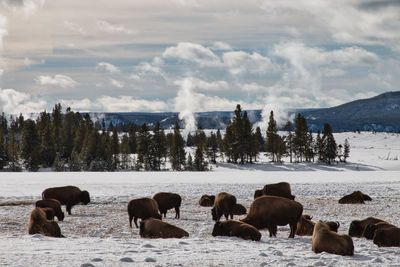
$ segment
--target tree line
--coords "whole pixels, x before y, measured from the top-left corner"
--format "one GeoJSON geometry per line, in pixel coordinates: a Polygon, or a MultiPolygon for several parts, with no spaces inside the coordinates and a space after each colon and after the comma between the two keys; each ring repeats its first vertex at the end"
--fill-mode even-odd
{"type": "Polygon", "coordinates": [[[286,156],[290,158],[290,162],[317,161],[329,164],[337,160],[345,162],[349,156],[350,148],[348,141],[338,147],[329,124],[325,124],[322,133],[318,132],[315,139],[309,130],[305,118],[298,113],[293,124],[289,122],[285,127],[286,136],[278,134],[277,124],[271,111],[267,130],[264,137],[259,126],[254,128],[248,117],[247,112],[242,110],[240,104],[236,107],[233,118],[227,126],[224,135],[218,130],[207,135],[201,128],[189,134],[185,141],[178,121],[172,130],[167,132],[157,123],[150,125],[144,124],[140,126],[130,123],[122,125],[105,125],[104,121],[93,121],[87,113],[83,114],[67,108],[64,113],[60,104],[56,104],[51,112],[43,111],[36,119],[26,118],[22,115],[8,120],[4,114],[0,115],[0,170],[13,171],[36,171],[43,167],[58,171],[98,171],[139,170],[154,171],[164,170],[191,171],[205,171],[210,169],[212,165],[224,161],[236,164],[252,163],[258,161],[260,153],[264,153],[271,157],[271,162],[282,162],[282,157],[286,156]]]}

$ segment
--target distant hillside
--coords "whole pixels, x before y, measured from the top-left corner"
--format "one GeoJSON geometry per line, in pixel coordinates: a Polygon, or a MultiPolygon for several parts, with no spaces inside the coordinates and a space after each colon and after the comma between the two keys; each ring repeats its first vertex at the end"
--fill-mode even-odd
{"type": "MultiPolygon", "coordinates": [[[[324,123],[330,123],[335,132],[350,131],[354,131],[358,130],[365,131],[392,132],[400,132],[400,91],[389,92],[367,99],[356,100],[339,106],[329,108],[317,109],[307,109],[295,110],[291,112],[299,112],[305,116],[311,129],[315,131],[322,129],[324,123]]],[[[132,122],[139,125],[144,123],[153,124],[158,121],[164,129],[172,128],[178,119],[178,113],[174,112],[149,113],[133,112],[122,112],[120,113],[90,113],[91,117],[97,119],[104,119],[108,125],[111,121],[114,124],[132,122]]],[[[213,112],[200,112],[195,114],[198,125],[205,129],[224,129],[234,113],[230,111],[217,111],[213,112]]],[[[248,110],[249,117],[253,123],[257,122],[261,120],[261,110],[248,110]]]]}

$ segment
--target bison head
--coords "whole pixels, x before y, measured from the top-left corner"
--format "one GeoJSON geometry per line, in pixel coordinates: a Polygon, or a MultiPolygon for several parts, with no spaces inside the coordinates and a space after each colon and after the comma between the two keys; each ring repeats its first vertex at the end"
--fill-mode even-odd
{"type": "Polygon", "coordinates": [[[214,236],[224,235],[224,230],[222,222],[217,221],[214,226],[212,233],[212,236],[216,237],[214,236]]]}
{"type": "Polygon", "coordinates": [[[218,210],[214,207],[211,209],[212,219],[215,221],[219,221],[222,215],[223,214],[219,214],[218,210]]]}
{"type": "Polygon", "coordinates": [[[375,230],[376,232],[377,226],[374,224],[370,224],[366,226],[364,232],[363,231],[363,236],[367,239],[372,240],[374,236],[375,230]]]}
{"type": "Polygon", "coordinates": [[[328,221],[326,222],[325,222],[329,227],[331,231],[338,232],[338,228],[340,227],[340,223],[338,221],[334,222],[332,221],[328,221]]]}
{"type": "Polygon", "coordinates": [[[88,191],[82,191],[81,196],[81,201],[84,205],[88,205],[86,204],[90,203],[90,196],[88,191]]]}
{"type": "Polygon", "coordinates": [[[262,189],[260,190],[255,190],[254,196],[254,200],[255,199],[263,195],[263,190],[262,189]]]}
{"type": "Polygon", "coordinates": [[[362,236],[363,229],[361,225],[360,221],[352,221],[349,228],[349,235],[353,237],[358,237],[362,236]]]}
{"type": "Polygon", "coordinates": [[[57,216],[58,221],[63,221],[65,216],[64,213],[65,212],[62,212],[58,215],[60,216],[57,216]]]}

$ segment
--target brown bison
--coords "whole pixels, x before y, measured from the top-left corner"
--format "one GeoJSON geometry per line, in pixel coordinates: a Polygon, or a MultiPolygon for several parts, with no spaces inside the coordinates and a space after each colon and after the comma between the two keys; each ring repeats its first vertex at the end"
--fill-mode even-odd
{"type": "Polygon", "coordinates": [[[46,216],[46,219],[51,221],[54,220],[55,214],[53,209],[51,208],[40,208],[45,212],[46,216]]]}
{"type": "Polygon", "coordinates": [[[247,213],[247,209],[242,205],[240,204],[236,204],[233,209],[233,214],[236,215],[245,215],[247,213]]]}
{"type": "Polygon", "coordinates": [[[360,191],[354,191],[354,192],[350,194],[343,197],[339,200],[339,204],[362,204],[366,203],[363,201],[370,201],[372,200],[369,196],[364,194],[360,191]]]}
{"type": "Polygon", "coordinates": [[[212,207],[214,205],[215,197],[214,195],[202,195],[199,201],[199,205],[205,207],[212,207]]]}
{"type": "Polygon", "coordinates": [[[180,208],[182,200],[180,195],[173,193],[162,192],[155,194],[152,198],[157,202],[159,210],[162,216],[163,214],[165,219],[166,215],[166,214],[168,210],[174,208],[175,210],[175,218],[180,218],[180,208]]]}
{"type": "Polygon", "coordinates": [[[131,229],[132,227],[132,219],[134,219],[135,226],[138,228],[137,219],[139,218],[143,220],[150,218],[162,219],[162,217],[159,213],[158,206],[157,202],[153,199],[149,198],[138,198],[140,199],[135,199],[130,201],[128,204],[127,210],[129,215],[129,222],[131,229]]]}
{"type": "Polygon", "coordinates": [[[290,233],[289,238],[294,238],[296,231],[297,227],[297,223],[301,216],[303,211],[303,206],[299,203],[293,200],[285,198],[273,196],[263,196],[254,200],[250,207],[247,217],[240,221],[244,222],[254,226],[258,229],[262,229],[267,228],[269,232],[270,236],[276,236],[277,230],[277,226],[283,226],[289,224],[290,226],[290,233]]]}
{"type": "Polygon", "coordinates": [[[390,227],[392,228],[381,229],[377,229],[374,234],[373,241],[373,243],[380,247],[400,247],[400,228],[394,227],[390,227]]]}
{"type": "Polygon", "coordinates": [[[362,237],[364,232],[367,225],[371,224],[375,224],[380,222],[384,222],[383,220],[372,217],[369,217],[363,220],[356,220],[352,221],[350,225],[348,234],[353,237],[362,237]]]}
{"type": "Polygon", "coordinates": [[[225,220],[227,221],[220,222],[216,222],[213,229],[212,236],[235,236],[247,240],[259,241],[261,238],[261,233],[254,227],[253,226],[243,222],[239,221],[229,220],[225,220]]]}
{"type": "Polygon", "coordinates": [[[221,192],[216,195],[215,199],[214,206],[211,211],[212,215],[212,219],[215,221],[219,221],[222,215],[224,215],[227,220],[229,215],[231,219],[233,219],[234,209],[236,205],[236,197],[230,194],[225,192],[221,192]]]}
{"type": "Polygon", "coordinates": [[[254,195],[254,199],[255,199],[263,195],[263,189],[259,190],[255,190],[254,195]]]}
{"type": "Polygon", "coordinates": [[[293,200],[296,198],[291,193],[291,188],[289,183],[285,182],[279,182],[281,183],[269,184],[265,185],[263,189],[263,195],[276,196],[285,198],[293,200]]]}
{"type": "MultiPolygon", "coordinates": [[[[303,236],[312,236],[314,230],[315,222],[311,221],[312,217],[308,215],[302,215],[300,219],[297,223],[297,226],[296,235],[303,236]]],[[[331,231],[337,232],[340,225],[340,223],[338,222],[329,221],[325,222],[329,227],[331,231]]]]}
{"type": "Polygon", "coordinates": [[[162,221],[158,219],[150,218],[147,219],[140,222],[140,231],[139,233],[141,237],[146,238],[178,238],[189,237],[189,233],[184,230],[178,227],[162,221]]]}
{"type": "Polygon", "coordinates": [[[64,220],[64,212],[62,212],[61,205],[61,204],[58,200],[48,198],[50,199],[40,200],[35,203],[36,207],[45,208],[49,208],[53,209],[55,217],[56,216],[59,222],[64,220]]]}
{"type": "Polygon", "coordinates": [[[386,222],[381,222],[374,224],[370,224],[366,226],[362,236],[369,240],[372,240],[376,231],[376,230],[381,229],[387,229],[395,227],[395,226],[386,222]]]}
{"type": "Polygon", "coordinates": [[[340,235],[335,232],[331,231],[326,223],[320,221],[315,224],[313,233],[312,238],[312,250],[317,253],[325,252],[345,256],[354,256],[354,246],[352,238],[348,235],[340,235]]]}
{"type": "Polygon", "coordinates": [[[41,208],[36,208],[31,212],[29,224],[29,228],[28,230],[29,234],[41,234],[46,236],[55,237],[64,237],[61,233],[60,227],[58,226],[57,222],[53,221],[50,221],[46,219],[46,215],[43,209],[41,208]]]}
{"type": "Polygon", "coordinates": [[[86,205],[91,202],[90,201],[90,196],[88,191],[81,191],[78,187],[74,186],[62,186],[64,187],[59,187],[49,188],[43,191],[42,196],[42,200],[49,199],[54,199],[58,200],[61,204],[62,205],[66,205],[66,209],[69,215],[71,215],[71,210],[73,206],[79,203],[84,203],[82,204],[86,205]]]}

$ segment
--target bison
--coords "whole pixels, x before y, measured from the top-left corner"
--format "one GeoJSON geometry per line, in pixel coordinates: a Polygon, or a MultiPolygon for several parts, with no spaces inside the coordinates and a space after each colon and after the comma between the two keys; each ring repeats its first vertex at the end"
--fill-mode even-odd
{"type": "Polygon", "coordinates": [[[166,215],[166,214],[168,210],[174,208],[175,210],[175,218],[180,218],[180,208],[182,200],[180,195],[173,193],[162,192],[155,194],[152,198],[157,202],[159,210],[162,216],[163,214],[165,219],[166,215]]]}
{"type": "Polygon", "coordinates": [[[254,195],[254,199],[255,199],[263,195],[263,189],[259,190],[260,189],[256,190],[255,189],[254,195]]]}
{"type": "Polygon", "coordinates": [[[46,215],[43,209],[41,208],[35,208],[31,213],[30,217],[28,233],[32,235],[33,234],[41,234],[46,236],[55,237],[64,237],[61,233],[60,227],[58,226],[57,222],[47,220],[46,215]]]}
{"type": "Polygon", "coordinates": [[[233,209],[233,215],[245,215],[247,213],[247,209],[242,205],[240,204],[236,204],[233,209]]]}
{"type": "Polygon", "coordinates": [[[214,195],[202,195],[199,201],[199,205],[205,207],[212,207],[214,205],[215,197],[214,195]]]}
{"type": "Polygon", "coordinates": [[[381,229],[377,229],[374,234],[373,241],[373,243],[380,247],[400,247],[400,228],[394,227],[390,227],[392,228],[381,229]]]}
{"type": "Polygon", "coordinates": [[[37,201],[35,205],[36,207],[45,208],[49,208],[53,209],[55,217],[56,216],[59,222],[64,220],[64,212],[62,212],[61,205],[61,204],[58,200],[48,198],[50,199],[41,200],[37,201]]]}
{"type": "Polygon", "coordinates": [[[370,224],[366,226],[362,236],[369,240],[372,240],[376,231],[376,230],[381,229],[387,229],[395,227],[395,226],[386,222],[381,222],[374,224],[370,224]]]}
{"type": "Polygon", "coordinates": [[[315,224],[313,233],[312,238],[312,249],[315,253],[319,253],[324,252],[345,256],[354,256],[354,246],[352,238],[348,235],[340,235],[335,232],[331,231],[326,223],[320,221],[315,224]]]}
{"type": "Polygon", "coordinates": [[[230,194],[225,192],[221,192],[216,195],[214,205],[211,212],[212,214],[212,219],[215,221],[219,221],[222,215],[224,215],[227,220],[229,215],[232,220],[233,218],[234,207],[236,206],[236,197],[230,194]]]}
{"type": "Polygon", "coordinates": [[[158,206],[157,202],[153,199],[149,198],[138,198],[140,199],[135,199],[130,201],[128,204],[127,210],[129,215],[129,222],[131,229],[132,227],[132,219],[134,219],[135,226],[138,228],[137,219],[139,218],[143,220],[150,218],[162,219],[162,217],[159,213],[158,206]]]}
{"type": "Polygon", "coordinates": [[[363,201],[370,201],[372,200],[369,196],[364,194],[360,191],[354,191],[354,192],[350,194],[343,197],[339,200],[339,204],[362,204],[366,203],[363,201]]]}
{"type": "Polygon", "coordinates": [[[189,233],[184,230],[178,227],[162,221],[158,219],[150,218],[147,219],[140,222],[140,229],[139,233],[141,237],[146,238],[178,238],[189,237],[189,233]]]}
{"type": "Polygon", "coordinates": [[[61,204],[62,205],[66,205],[66,209],[69,215],[71,215],[71,210],[73,206],[79,203],[84,203],[82,204],[86,205],[91,202],[90,201],[90,196],[88,191],[81,191],[78,187],[74,186],[62,186],[64,187],[59,187],[49,188],[43,191],[42,196],[42,200],[49,199],[54,199],[58,200],[61,204]]]}
{"type": "Polygon", "coordinates": [[[253,225],[256,229],[262,229],[267,228],[269,232],[270,236],[276,236],[277,230],[277,226],[290,225],[290,233],[289,238],[294,238],[296,231],[297,227],[297,223],[301,216],[303,211],[303,206],[299,203],[293,200],[285,198],[274,196],[263,196],[254,200],[250,207],[247,217],[240,221],[253,225]]]}
{"type": "Polygon", "coordinates": [[[281,183],[269,184],[265,185],[262,192],[264,196],[265,195],[281,197],[293,200],[296,198],[291,193],[291,188],[289,183],[285,182],[279,182],[281,183]]]}
{"type": "Polygon", "coordinates": [[[234,236],[242,238],[242,239],[256,241],[260,241],[261,237],[261,233],[254,227],[253,226],[243,222],[239,221],[229,220],[225,220],[227,221],[220,222],[216,222],[213,229],[212,234],[212,236],[234,236]]]}
{"type": "Polygon", "coordinates": [[[350,225],[348,234],[353,237],[362,237],[364,232],[367,225],[372,224],[378,223],[380,222],[384,222],[383,220],[372,217],[369,217],[363,220],[356,220],[352,221],[350,225]]]}
{"type": "MultiPolygon", "coordinates": [[[[297,226],[296,235],[303,236],[312,236],[314,230],[315,222],[311,221],[312,217],[308,215],[302,215],[297,223],[297,226]]],[[[331,231],[337,232],[340,225],[340,223],[338,222],[328,221],[323,222],[326,223],[331,231]]]]}
{"type": "Polygon", "coordinates": [[[54,220],[55,214],[53,209],[51,208],[40,208],[45,212],[46,218],[46,219],[51,221],[54,220]]]}

